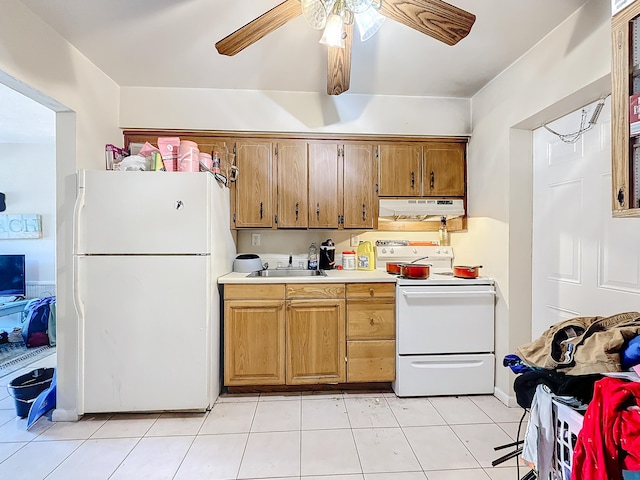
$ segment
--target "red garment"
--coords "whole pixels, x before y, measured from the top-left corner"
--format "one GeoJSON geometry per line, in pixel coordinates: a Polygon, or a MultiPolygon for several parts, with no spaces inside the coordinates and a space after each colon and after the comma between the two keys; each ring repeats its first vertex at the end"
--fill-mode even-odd
{"type": "Polygon", "coordinates": [[[578,435],[572,461],[572,480],[622,480],[622,469],[633,470],[640,470],[640,411],[634,410],[628,412],[627,407],[640,404],[640,382],[630,382],[616,378],[606,377],[594,383],[594,395],[586,411],[582,428],[578,435]]]}

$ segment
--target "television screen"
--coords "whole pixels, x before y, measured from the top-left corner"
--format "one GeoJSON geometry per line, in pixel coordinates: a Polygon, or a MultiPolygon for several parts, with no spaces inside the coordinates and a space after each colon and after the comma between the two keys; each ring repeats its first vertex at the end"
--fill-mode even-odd
{"type": "Polygon", "coordinates": [[[0,255],[0,296],[25,296],[26,292],[25,277],[25,255],[0,255]]]}

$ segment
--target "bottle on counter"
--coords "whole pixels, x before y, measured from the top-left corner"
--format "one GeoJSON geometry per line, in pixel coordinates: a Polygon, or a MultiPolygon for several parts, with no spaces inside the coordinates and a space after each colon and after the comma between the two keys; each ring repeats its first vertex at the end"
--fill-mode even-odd
{"type": "Polygon", "coordinates": [[[450,246],[450,237],[449,233],[447,229],[446,221],[446,217],[442,216],[444,217],[441,217],[441,224],[439,228],[439,245],[442,246],[450,246]]]}
{"type": "Polygon", "coordinates": [[[343,270],[356,270],[356,251],[342,251],[342,264],[343,270]]]}
{"type": "Polygon", "coordinates": [[[317,270],[318,268],[318,249],[315,243],[312,243],[309,248],[308,263],[308,269],[311,270],[317,270]]]}

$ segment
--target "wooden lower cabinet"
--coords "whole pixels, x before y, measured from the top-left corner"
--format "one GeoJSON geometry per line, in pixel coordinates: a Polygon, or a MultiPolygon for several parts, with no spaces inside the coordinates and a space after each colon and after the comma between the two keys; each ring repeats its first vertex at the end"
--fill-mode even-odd
{"type": "Polygon", "coordinates": [[[395,378],[395,340],[364,340],[362,341],[347,341],[347,347],[348,369],[347,382],[370,382],[393,381],[395,378]]]}
{"type": "Polygon", "coordinates": [[[280,284],[224,285],[224,381],[226,386],[271,385],[303,385],[354,382],[389,382],[395,379],[395,283],[360,283],[338,284],[308,283],[304,284],[280,284]]]}
{"type": "Polygon", "coordinates": [[[345,370],[345,299],[310,299],[306,300],[287,300],[286,323],[287,352],[286,367],[286,383],[291,385],[304,384],[343,383],[346,379],[345,370]]]}
{"type": "Polygon", "coordinates": [[[358,283],[360,284],[347,284],[347,382],[386,382],[395,380],[395,283],[358,283]]]}
{"type": "Polygon", "coordinates": [[[225,287],[224,320],[224,384],[228,386],[261,385],[285,385],[285,306],[284,285],[255,286],[259,288],[249,288],[245,285],[229,285],[225,287]]]}

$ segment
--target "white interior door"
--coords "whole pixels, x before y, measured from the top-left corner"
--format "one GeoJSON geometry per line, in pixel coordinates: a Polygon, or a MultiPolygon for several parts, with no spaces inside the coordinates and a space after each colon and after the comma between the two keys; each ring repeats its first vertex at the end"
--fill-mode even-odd
{"type": "Polygon", "coordinates": [[[209,406],[210,372],[210,306],[209,256],[94,256],[78,258],[78,300],[82,329],[84,413],[107,412],[205,409],[209,406]]]}
{"type": "MultiPolygon", "coordinates": [[[[596,124],[574,143],[566,143],[543,127],[534,131],[533,193],[532,338],[536,338],[548,327],[562,320],[578,316],[606,315],[627,311],[640,311],[640,219],[613,219],[611,215],[611,138],[610,103],[608,98],[596,124]]],[[[566,134],[578,131],[582,116],[581,109],[551,123],[549,127],[556,132],[566,134]]],[[[597,102],[586,107],[586,122],[590,119],[597,102]]]]}

